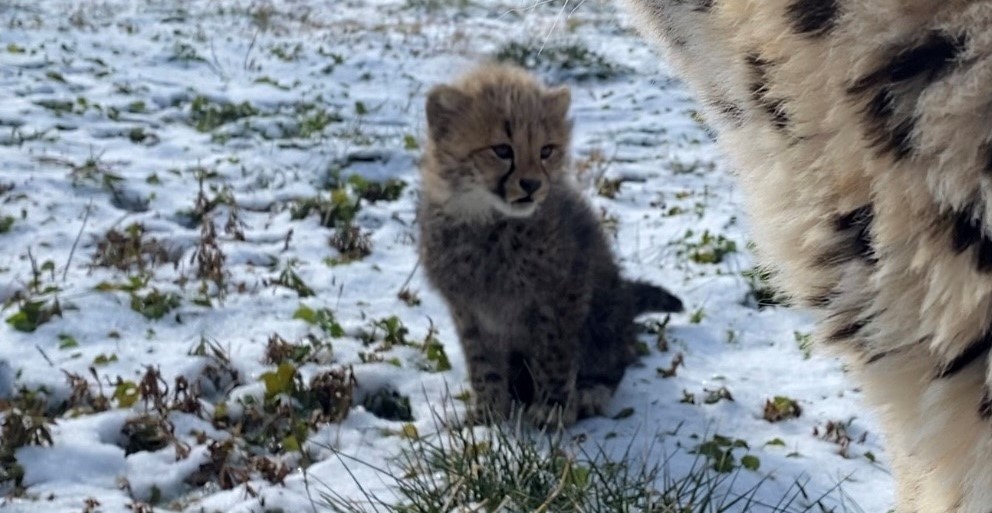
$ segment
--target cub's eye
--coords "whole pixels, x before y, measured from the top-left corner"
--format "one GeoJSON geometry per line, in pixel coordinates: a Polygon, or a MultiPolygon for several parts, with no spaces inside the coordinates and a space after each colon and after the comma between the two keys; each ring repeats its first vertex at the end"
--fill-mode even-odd
{"type": "Polygon", "coordinates": [[[552,145],[546,145],[541,148],[540,152],[540,156],[542,159],[546,159],[550,157],[554,153],[555,147],[552,145]]]}
{"type": "Polygon", "coordinates": [[[512,147],[506,144],[500,144],[492,147],[494,154],[499,158],[504,160],[508,160],[513,158],[513,152],[512,147]]]}

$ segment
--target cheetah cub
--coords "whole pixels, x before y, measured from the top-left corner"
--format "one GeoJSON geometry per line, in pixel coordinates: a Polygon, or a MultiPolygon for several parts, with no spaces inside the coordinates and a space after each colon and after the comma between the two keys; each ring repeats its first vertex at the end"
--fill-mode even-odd
{"type": "Polygon", "coordinates": [[[600,413],[635,356],[635,316],[645,311],[681,312],[682,302],[663,288],[622,279],[597,216],[571,182],[569,152],[572,123],[568,116],[571,94],[567,87],[547,88],[519,68],[485,64],[452,85],[440,85],[430,91],[426,104],[428,142],[421,171],[423,187],[419,209],[421,258],[429,281],[445,298],[460,337],[476,399],[475,412],[506,419],[514,402],[524,405],[524,414],[533,424],[570,424],[579,418],[600,413]]]}

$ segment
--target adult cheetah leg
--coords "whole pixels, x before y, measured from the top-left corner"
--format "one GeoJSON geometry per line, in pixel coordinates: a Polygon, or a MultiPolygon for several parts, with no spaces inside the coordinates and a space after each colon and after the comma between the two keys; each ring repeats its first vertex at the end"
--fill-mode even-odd
{"type": "Polygon", "coordinates": [[[948,379],[934,378],[932,371],[932,357],[923,347],[902,353],[890,355],[857,371],[869,401],[878,405],[886,432],[886,443],[899,488],[896,513],[946,512],[951,513],[988,513],[992,503],[992,474],[988,470],[988,462],[992,460],[992,425],[980,415],[979,407],[984,399],[981,392],[985,379],[984,365],[972,365],[948,379]]]}

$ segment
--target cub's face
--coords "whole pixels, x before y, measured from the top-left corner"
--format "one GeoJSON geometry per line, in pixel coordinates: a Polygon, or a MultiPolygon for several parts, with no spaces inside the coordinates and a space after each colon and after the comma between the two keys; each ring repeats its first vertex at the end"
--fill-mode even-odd
{"type": "Polygon", "coordinates": [[[494,209],[507,216],[524,217],[531,215],[547,196],[551,186],[567,168],[571,123],[567,116],[570,100],[569,90],[564,87],[549,89],[542,86],[526,73],[515,68],[490,65],[468,75],[459,84],[438,86],[428,94],[427,115],[430,143],[429,151],[437,166],[425,171],[425,185],[429,193],[464,210],[494,209]]]}

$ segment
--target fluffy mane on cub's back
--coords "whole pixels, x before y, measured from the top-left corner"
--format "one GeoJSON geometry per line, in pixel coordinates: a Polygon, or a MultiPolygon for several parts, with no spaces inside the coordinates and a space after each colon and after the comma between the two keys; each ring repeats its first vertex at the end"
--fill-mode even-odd
{"type": "Polygon", "coordinates": [[[703,104],[724,150],[739,169],[760,259],[775,272],[776,285],[795,301],[819,314],[818,341],[847,356],[870,401],[881,410],[898,482],[898,513],[988,513],[992,508],[992,396],[989,391],[992,338],[992,2],[983,0],[625,0],[642,31],[657,42],[703,104]]]}

